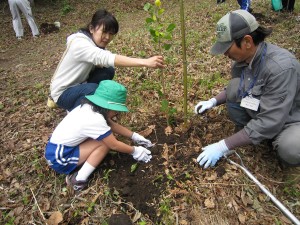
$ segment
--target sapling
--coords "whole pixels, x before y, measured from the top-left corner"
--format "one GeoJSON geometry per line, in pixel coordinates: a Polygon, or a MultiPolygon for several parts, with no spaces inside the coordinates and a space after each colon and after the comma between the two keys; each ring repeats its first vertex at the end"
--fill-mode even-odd
{"type": "MultiPolygon", "coordinates": [[[[162,8],[162,4],[160,0],[155,0],[154,5],[147,3],[144,6],[144,10],[148,12],[150,16],[146,20],[146,25],[152,39],[156,45],[156,50],[161,54],[163,50],[167,50],[166,51],[170,49],[172,45],[172,33],[176,26],[174,23],[166,24],[162,21],[162,16],[165,10],[162,8]]],[[[167,120],[167,125],[170,126],[170,116],[175,113],[175,109],[170,109],[166,94],[165,79],[162,68],[160,71],[160,75],[163,88],[163,98],[161,110],[166,114],[167,120]]]]}

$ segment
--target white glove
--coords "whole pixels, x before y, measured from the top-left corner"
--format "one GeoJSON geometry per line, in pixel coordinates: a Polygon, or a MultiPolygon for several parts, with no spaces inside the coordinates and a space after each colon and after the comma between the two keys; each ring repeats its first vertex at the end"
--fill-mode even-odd
{"type": "Polygon", "coordinates": [[[201,149],[204,151],[198,156],[197,161],[200,165],[201,167],[205,162],[204,169],[205,169],[209,167],[209,166],[213,167],[220,158],[229,150],[224,140],[224,139],[218,142],[207,146],[201,149]]]}
{"type": "Polygon", "coordinates": [[[215,98],[212,98],[207,101],[200,101],[195,107],[195,114],[200,114],[209,109],[213,108],[215,105],[216,107],[217,101],[215,98]]]}
{"type": "Polygon", "coordinates": [[[135,147],[137,146],[134,146],[134,150],[132,154],[131,154],[135,160],[140,161],[142,161],[146,163],[150,161],[152,157],[151,153],[152,152],[147,149],[141,146],[135,147]]]}
{"type": "Polygon", "coordinates": [[[152,147],[153,147],[154,144],[151,143],[151,141],[145,138],[137,133],[134,132],[131,138],[137,145],[141,145],[147,148],[152,147]]]}

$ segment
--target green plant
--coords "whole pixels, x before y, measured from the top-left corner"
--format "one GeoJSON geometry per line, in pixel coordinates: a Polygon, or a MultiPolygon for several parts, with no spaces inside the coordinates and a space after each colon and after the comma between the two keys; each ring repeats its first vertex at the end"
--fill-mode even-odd
{"type": "Polygon", "coordinates": [[[168,173],[167,176],[168,180],[174,180],[173,176],[172,175],[168,173]]]}
{"type": "Polygon", "coordinates": [[[172,217],[172,215],[171,200],[169,199],[164,199],[161,203],[160,201],[159,212],[160,216],[162,217],[162,221],[164,221],[163,225],[164,224],[174,224],[175,221],[174,220],[172,217]]]}
{"type": "Polygon", "coordinates": [[[78,209],[76,209],[73,214],[73,218],[74,217],[80,216],[80,210],[78,209]]]}
{"type": "Polygon", "coordinates": [[[22,197],[22,201],[24,205],[28,205],[30,201],[29,200],[28,196],[26,195],[22,197]]]}
{"type": "Polygon", "coordinates": [[[163,180],[163,174],[162,176],[161,174],[157,176],[153,181],[153,183],[160,182],[163,180]]]}
{"type": "Polygon", "coordinates": [[[103,225],[109,225],[107,221],[104,221],[100,224],[103,225]]]}
{"type": "Polygon", "coordinates": [[[113,169],[108,169],[110,170],[104,170],[103,174],[104,174],[103,180],[104,179],[107,183],[109,180],[109,175],[111,171],[112,173],[113,169]]]}
{"type": "MultiPolygon", "coordinates": [[[[217,73],[212,74],[212,76],[209,76],[199,79],[197,82],[200,89],[206,90],[210,92],[209,95],[212,95],[212,91],[213,89],[216,85],[225,84],[227,83],[227,80],[221,76],[220,72],[215,72],[217,73]]],[[[204,99],[204,96],[203,97],[204,99]]]]}
{"type": "Polygon", "coordinates": [[[185,172],[185,177],[186,179],[190,179],[191,177],[191,175],[187,172],[185,172]]]}
{"type": "Polygon", "coordinates": [[[131,167],[131,173],[132,173],[138,168],[138,164],[136,163],[134,164],[132,164],[131,167]]]}
{"type": "Polygon", "coordinates": [[[105,188],[104,192],[105,196],[111,196],[110,189],[109,188],[105,188]]]}
{"type": "MultiPolygon", "coordinates": [[[[154,6],[153,4],[147,3],[144,6],[144,10],[148,12],[150,17],[146,18],[146,26],[154,43],[156,44],[157,48],[156,48],[160,54],[162,53],[162,49],[167,50],[171,49],[172,43],[172,34],[176,26],[174,23],[167,24],[163,23],[162,16],[165,10],[165,9],[162,8],[162,4],[160,0],[155,0],[154,6]]],[[[163,72],[163,70],[160,70],[160,76],[163,89],[163,101],[161,102],[162,106],[161,108],[165,114],[167,119],[167,124],[169,127],[170,123],[169,116],[174,111],[171,109],[165,109],[169,107],[168,99],[167,101],[166,96],[165,78],[163,72]]]]}
{"type": "Polygon", "coordinates": [[[296,186],[296,182],[288,182],[288,185],[284,187],[283,191],[287,194],[292,197],[300,198],[300,192],[297,188],[296,186]]]}
{"type": "Polygon", "coordinates": [[[5,221],[6,221],[5,225],[14,225],[15,223],[14,224],[15,218],[15,217],[10,215],[9,213],[3,213],[2,216],[5,221]]]}
{"type": "Polygon", "coordinates": [[[63,15],[65,15],[69,13],[69,12],[73,10],[73,9],[69,3],[69,1],[67,0],[63,0],[63,5],[61,10],[63,15]]]}
{"type": "Polygon", "coordinates": [[[95,204],[95,202],[92,202],[88,204],[88,207],[87,212],[90,213],[93,211],[95,204]]]}
{"type": "Polygon", "coordinates": [[[162,21],[162,15],[165,10],[160,6],[162,5],[160,0],[155,0],[155,4],[153,5],[149,3],[145,3],[144,10],[148,12],[150,16],[150,17],[146,18],[146,25],[149,31],[153,41],[158,44],[158,49],[161,54],[161,47],[165,50],[169,50],[171,48],[172,34],[176,26],[174,23],[168,24],[166,29],[165,25],[162,21]]]}
{"type": "Polygon", "coordinates": [[[165,99],[163,99],[161,103],[161,111],[165,113],[167,120],[167,124],[169,125],[173,123],[174,121],[175,123],[174,119],[174,115],[177,111],[176,108],[173,108],[169,106],[169,101],[165,99]]]}

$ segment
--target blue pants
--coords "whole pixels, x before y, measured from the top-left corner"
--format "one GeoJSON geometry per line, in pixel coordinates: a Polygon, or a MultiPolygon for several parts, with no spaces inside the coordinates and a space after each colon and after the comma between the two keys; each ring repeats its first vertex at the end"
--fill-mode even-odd
{"type": "Polygon", "coordinates": [[[251,0],[238,0],[238,4],[240,5],[240,9],[247,10],[249,12],[251,4],[251,0]]]}
{"type": "Polygon", "coordinates": [[[70,111],[75,108],[79,105],[81,104],[81,100],[87,95],[95,94],[94,93],[102,79],[103,80],[112,80],[114,76],[115,72],[114,68],[112,67],[108,67],[110,68],[97,68],[93,71],[91,72],[87,81],[87,83],[83,83],[69,88],[64,91],[60,96],[57,102],[57,105],[62,108],[67,110],[70,111]]]}
{"type": "Polygon", "coordinates": [[[48,142],[45,151],[45,157],[49,166],[55,170],[57,172],[63,174],[69,174],[76,169],[77,165],[78,165],[80,152],[79,151],[79,145],[77,146],[73,146],[73,147],[61,145],[54,144],[49,141],[48,142]]]}

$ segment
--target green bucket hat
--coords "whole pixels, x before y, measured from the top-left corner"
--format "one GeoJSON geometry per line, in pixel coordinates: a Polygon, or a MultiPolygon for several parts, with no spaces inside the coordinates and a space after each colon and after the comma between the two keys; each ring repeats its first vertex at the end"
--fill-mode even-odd
{"type": "Polygon", "coordinates": [[[101,81],[98,87],[93,95],[87,95],[86,98],[95,104],[101,107],[111,110],[118,111],[127,112],[129,111],[125,104],[126,102],[127,92],[126,88],[122,85],[112,80],[103,80],[105,81],[101,81]]]}

